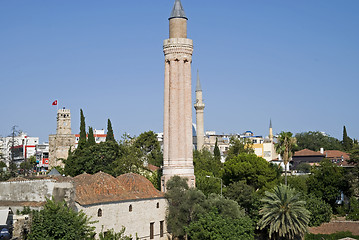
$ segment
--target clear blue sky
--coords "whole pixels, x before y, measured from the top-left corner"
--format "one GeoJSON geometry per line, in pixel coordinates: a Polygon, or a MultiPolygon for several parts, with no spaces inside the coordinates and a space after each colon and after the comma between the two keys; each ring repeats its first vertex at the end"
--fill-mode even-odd
{"type": "MultiPolygon", "coordinates": [[[[349,136],[359,139],[359,112],[358,107],[359,71],[359,0],[303,0],[299,1],[277,0],[239,0],[215,1],[181,0],[188,19],[188,35],[195,43],[192,68],[194,87],[196,76],[196,70],[199,69],[205,103],[205,130],[214,130],[220,133],[241,133],[249,129],[260,135],[267,135],[270,117],[273,122],[274,132],[291,131],[295,133],[305,131],[323,131],[337,138],[342,138],[342,126],[346,125],[349,136]]],[[[0,0],[0,80],[1,84],[0,123],[0,135],[5,136],[9,134],[13,125],[33,136],[39,136],[41,141],[48,141],[48,135],[56,132],[56,108],[50,105],[57,98],[61,106],[71,109],[73,133],[79,132],[79,110],[83,107],[87,125],[98,129],[106,128],[107,118],[111,119],[117,139],[125,132],[134,135],[149,130],[161,133],[163,122],[163,95],[164,61],[162,49],[163,40],[168,38],[168,18],[175,0],[136,1],[100,0],[0,0]]]]}

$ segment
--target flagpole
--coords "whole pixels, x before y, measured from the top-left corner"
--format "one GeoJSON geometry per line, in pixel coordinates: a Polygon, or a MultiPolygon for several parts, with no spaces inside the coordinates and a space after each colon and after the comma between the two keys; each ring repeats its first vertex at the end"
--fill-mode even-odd
{"type": "Polygon", "coordinates": [[[57,113],[58,111],[59,101],[57,99],[57,113]]]}

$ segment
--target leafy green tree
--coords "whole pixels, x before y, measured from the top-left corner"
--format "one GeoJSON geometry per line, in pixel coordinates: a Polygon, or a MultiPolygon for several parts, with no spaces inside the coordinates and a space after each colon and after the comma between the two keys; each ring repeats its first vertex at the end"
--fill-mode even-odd
{"type": "Polygon", "coordinates": [[[69,154],[68,158],[64,161],[65,165],[64,171],[66,175],[75,176],[81,174],[85,172],[91,174],[98,173],[96,172],[102,171],[110,174],[114,174],[115,162],[121,157],[120,147],[117,142],[113,141],[108,142],[103,142],[81,149],[77,149],[69,154]]]}
{"type": "Polygon", "coordinates": [[[102,240],[132,240],[132,236],[131,235],[129,236],[125,235],[125,227],[121,227],[123,228],[117,233],[113,230],[115,229],[111,229],[105,232],[101,232],[99,235],[99,239],[102,240]]]}
{"type": "Polygon", "coordinates": [[[135,139],[134,146],[140,149],[145,158],[145,160],[149,163],[158,167],[162,166],[163,164],[163,156],[161,151],[161,147],[157,139],[157,135],[152,131],[148,131],[143,133],[142,133],[135,139]]]}
{"type": "Polygon", "coordinates": [[[112,125],[110,119],[108,119],[107,130],[106,142],[107,141],[115,141],[114,134],[112,127],[112,125]]]}
{"type": "Polygon", "coordinates": [[[343,138],[342,143],[344,151],[351,151],[353,147],[353,141],[347,134],[346,128],[344,125],[343,130],[343,138]]]}
{"type": "MultiPolygon", "coordinates": [[[[223,217],[235,219],[240,218],[245,216],[245,212],[236,201],[230,199],[224,198],[217,194],[210,194],[206,200],[201,204],[201,206],[204,211],[204,212],[208,212],[216,208],[216,212],[223,217]]],[[[200,210],[197,214],[201,214],[200,210]]]]}
{"type": "Polygon", "coordinates": [[[231,183],[239,181],[245,181],[249,185],[253,187],[257,190],[265,187],[270,188],[277,184],[280,176],[280,172],[278,170],[278,166],[269,163],[264,159],[253,154],[247,154],[243,153],[235,157],[226,161],[223,168],[222,173],[222,177],[225,185],[229,185],[231,183]]]}
{"type": "Polygon", "coordinates": [[[230,146],[228,150],[227,157],[227,159],[230,159],[237,156],[242,153],[250,154],[254,153],[253,145],[250,139],[239,139],[236,137],[231,137],[230,140],[230,146]]]}
{"type": "Polygon", "coordinates": [[[221,155],[218,145],[218,140],[216,137],[216,140],[214,148],[214,158],[216,161],[220,161],[221,159],[221,155]]]}
{"type": "Polygon", "coordinates": [[[33,170],[34,166],[28,161],[25,161],[20,164],[20,170],[21,168],[24,172],[24,175],[28,175],[33,170]]]}
{"type": "Polygon", "coordinates": [[[309,195],[306,199],[306,204],[305,206],[307,210],[311,213],[309,224],[309,226],[318,226],[325,222],[330,222],[332,214],[332,209],[330,205],[323,200],[313,195],[309,195]]]}
{"type": "Polygon", "coordinates": [[[201,171],[196,171],[195,175],[196,177],[196,188],[202,191],[206,196],[212,193],[220,194],[221,192],[221,183],[220,179],[214,176],[212,172],[208,172],[208,171],[203,170],[201,171]]]}
{"type": "Polygon", "coordinates": [[[5,168],[7,167],[5,163],[2,161],[0,161],[0,171],[4,170],[2,169],[5,168]]]}
{"type": "Polygon", "coordinates": [[[53,240],[58,239],[77,240],[92,239],[95,234],[93,226],[89,226],[94,222],[91,222],[87,216],[82,212],[76,212],[67,206],[65,202],[56,202],[53,200],[47,200],[43,210],[41,210],[38,212],[34,212],[32,218],[32,223],[30,233],[28,237],[29,240],[53,240]]]}
{"type": "Polygon", "coordinates": [[[96,143],[93,131],[93,128],[91,127],[89,127],[88,136],[88,145],[91,146],[95,145],[96,143]]]}
{"type": "Polygon", "coordinates": [[[276,152],[281,155],[283,162],[285,166],[285,185],[287,185],[287,165],[290,160],[292,157],[294,149],[296,145],[296,138],[294,138],[292,133],[290,132],[281,132],[277,139],[277,143],[275,144],[276,152]]]}
{"type": "Polygon", "coordinates": [[[209,173],[211,173],[206,175],[212,175],[218,177],[222,168],[223,165],[220,160],[215,158],[208,150],[204,149],[200,151],[194,149],[193,155],[193,159],[195,175],[197,176],[199,172],[201,172],[205,171],[209,173]]]}
{"type": "Polygon", "coordinates": [[[6,170],[5,171],[2,169],[6,168],[6,164],[2,161],[0,161],[0,181],[5,181],[9,179],[10,177],[10,172],[6,170]]]}
{"type": "Polygon", "coordinates": [[[301,200],[301,195],[289,186],[281,184],[270,191],[265,192],[265,196],[262,200],[263,204],[264,204],[260,211],[262,217],[258,223],[259,229],[269,229],[269,239],[275,239],[282,238],[288,240],[293,239],[302,238],[307,231],[307,227],[310,219],[310,212],[305,209],[305,201],[301,200]]]}
{"type": "Polygon", "coordinates": [[[305,173],[310,173],[311,166],[309,165],[311,164],[305,163],[300,163],[296,168],[298,172],[305,173]]]}
{"type": "Polygon", "coordinates": [[[237,182],[231,183],[227,188],[225,194],[223,195],[229,199],[236,201],[255,222],[259,220],[259,218],[260,196],[255,190],[252,186],[246,184],[245,181],[239,181],[237,182]]]}
{"type": "Polygon", "coordinates": [[[78,148],[81,149],[86,147],[87,141],[86,134],[86,130],[85,117],[81,108],[80,111],[80,135],[78,143],[78,148]]]}
{"type": "Polygon", "coordinates": [[[325,135],[321,132],[317,131],[310,131],[308,132],[296,133],[295,137],[297,140],[297,146],[296,150],[309,149],[315,151],[319,151],[321,147],[322,148],[326,150],[342,150],[342,146],[341,142],[337,139],[336,138],[325,135]]]}
{"type": "Polygon", "coordinates": [[[287,181],[288,179],[288,185],[289,185],[293,188],[295,188],[299,193],[300,191],[303,195],[307,195],[308,191],[307,181],[308,177],[308,175],[301,175],[297,176],[288,176],[287,181]]]}
{"type": "Polygon", "coordinates": [[[340,196],[341,192],[347,193],[349,189],[349,182],[345,179],[343,169],[332,163],[330,160],[324,159],[319,165],[313,168],[311,174],[308,178],[307,182],[308,188],[308,192],[313,194],[331,205],[334,210],[335,208],[336,199],[340,196]]]}
{"type": "Polygon", "coordinates": [[[348,172],[348,177],[353,195],[359,198],[359,146],[357,145],[356,144],[350,153],[350,159],[347,161],[353,166],[348,172]]]}
{"type": "Polygon", "coordinates": [[[249,240],[254,239],[254,227],[252,222],[250,218],[248,217],[235,218],[225,217],[219,214],[214,210],[200,215],[199,219],[190,223],[188,227],[186,227],[186,232],[188,233],[189,239],[196,240],[211,240],[215,239],[220,240],[249,240]]]}
{"type": "Polygon", "coordinates": [[[347,216],[346,215],[346,219],[354,221],[359,221],[359,200],[352,196],[350,199],[349,208],[349,212],[347,216]]]}
{"type": "Polygon", "coordinates": [[[201,205],[204,201],[205,197],[203,193],[197,190],[193,189],[189,189],[187,183],[187,179],[178,176],[174,176],[166,183],[167,189],[165,196],[168,201],[167,228],[172,234],[174,238],[175,237],[182,239],[186,238],[186,234],[185,229],[195,218],[198,212],[203,212],[201,205]]]}
{"type": "Polygon", "coordinates": [[[132,172],[136,173],[140,173],[143,168],[144,164],[144,159],[142,151],[133,144],[131,139],[124,139],[120,141],[119,150],[119,158],[116,159],[113,163],[113,175],[117,176],[126,173],[132,172]]]}

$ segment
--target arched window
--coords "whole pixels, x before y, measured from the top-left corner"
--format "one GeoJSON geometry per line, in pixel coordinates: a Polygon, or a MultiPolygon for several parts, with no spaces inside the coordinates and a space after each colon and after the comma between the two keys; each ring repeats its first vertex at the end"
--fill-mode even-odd
{"type": "Polygon", "coordinates": [[[98,217],[102,217],[102,209],[98,209],[98,217]]]}
{"type": "Polygon", "coordinates": [[[130,205],[129,208],[129,212],[132,212],[132,205],[130,205]]]}
{"type": "Polygon", "coordinates": [[[159,202],[157,202],[156,207],[159,208],[159,202]]]}

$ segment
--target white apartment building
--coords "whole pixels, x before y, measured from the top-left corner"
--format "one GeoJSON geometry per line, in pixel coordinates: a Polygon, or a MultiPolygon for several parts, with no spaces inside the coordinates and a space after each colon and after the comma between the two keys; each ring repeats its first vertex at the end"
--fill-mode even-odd
{"type": "Polygon", "coordinates": [[[19,166],[21,162],[22,162],[31,157],[31,156],[35,156],[36,150],[36,146],[39,142],[39,137],[31,137],[26,134],[27,133],[21,132],[19,134],[13,137],[12,136],[8,137],[4,137],[0,138],[0,152],[1,152],[4,159],[4,161],[8,166],[13,157],[14,163],[16,163],[18,167],[19,166]]]}

